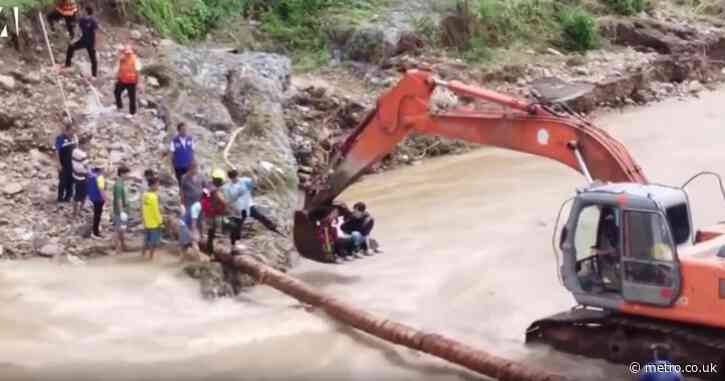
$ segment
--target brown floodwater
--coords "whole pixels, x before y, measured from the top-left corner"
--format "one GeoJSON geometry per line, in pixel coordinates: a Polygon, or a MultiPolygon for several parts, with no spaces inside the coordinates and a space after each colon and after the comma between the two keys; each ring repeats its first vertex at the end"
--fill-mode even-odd
{"type": "MultiPolygon", "coordinates": [[[[297,302],[269,288],[258,287],[234,299],[202,301],[197,285],[169,258],[154,264],[145,263],[132,254],[123,258],[106,258],[83,266],[59,265],[40,259],[0,264],[0,380],[266,380],[289,379],[314,380],[474,380],[483,378],[439,360],[388,344],[335,323],[324,316],[301,309],[297,302]]],[[[494,149],[482,149],[463,155],[443,158],[365,178],[342,196],[347,201],[365,200],[376,219],[375,235],[382,243],[386,253],[337,266],[302,261],[291,273],[311,284],[374,313],[423,329],[442,333],[494,353],[569,375],[576,380],[633,380],[625,367],[524,345],[524,331],[532,321],[573,307],[573,300],[557,279],[551,237],[558,208],[585,180],[581,175],[558,163],[523,154],[494,149]]],[[[700,99],[673,101],[601,115],[596,122],[624,142],[652,182],[679,185],[700,170],[724,171],[725,157],[721,143],[725,138],[725,91],[704,93],[700,99]]],[[[689,187],[695,224],[702,227],[725,219],[725,203],[713,180],[705,178],[689,187]]]]}

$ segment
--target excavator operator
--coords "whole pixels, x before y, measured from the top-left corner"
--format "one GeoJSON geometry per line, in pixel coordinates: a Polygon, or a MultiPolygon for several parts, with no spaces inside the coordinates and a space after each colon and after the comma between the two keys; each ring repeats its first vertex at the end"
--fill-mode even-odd
{"type": "Polygon", "coordinates": [[[595,251],[597,255],[600,272],[601,280],[604,286],[605,290],[619,292],[622,287],[621,268],[620,263],[621,255],[619,245],[619,228],[617,223],[616,212],[612,207],[603,207],[601,211],[602,218],[597,245],[595,251]]]}

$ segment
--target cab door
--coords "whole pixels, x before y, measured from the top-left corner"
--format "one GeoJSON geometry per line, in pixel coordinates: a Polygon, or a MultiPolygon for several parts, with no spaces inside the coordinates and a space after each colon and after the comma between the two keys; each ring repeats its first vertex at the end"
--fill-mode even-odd
{"type": "Polygon", "coordinates": [[[681,275],[675,247],[667,220],[662,213],[654,211],[626,210],[623,214],[623,221],[624,255],[622,259],[623,283],[622,294],[624,299],[629,302],[641,303],[659,306],[672,306],[679,296],[681,289],[681,275]]]}

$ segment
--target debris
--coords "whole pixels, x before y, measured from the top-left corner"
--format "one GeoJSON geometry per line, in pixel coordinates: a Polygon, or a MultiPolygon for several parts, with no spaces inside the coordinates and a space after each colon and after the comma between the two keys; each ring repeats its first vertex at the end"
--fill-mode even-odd
{"type": "Polygon", "coordinates": [[[16,82],[14,78],[10,76],[4,75],[0,75],[0,88],[1,88],[7,91],[11,91],[15,90],[16,86],[16,82]]]}
{"type": "Polygon", "coordinates": [[[50,243],[45,245],[39,250],[39,254],[43,256],[50,257],[55,257],[62,254],[63,252],[63,248],[61,245],[57,244],[50,243]]]}
{"type": "Polygon", "coordinates": [[[547,50],[546,51],[551,54],[558,56],[562,56],[564,55],[560,52],[552,48],[547,48],[547,50]]]}
{"type": "Polygon", "coordinates": [[[10,196],[17,194],[23,191],[23,186],[18,183],[12,183],[5,185],[3,188],[3,193],[10,196]]]}

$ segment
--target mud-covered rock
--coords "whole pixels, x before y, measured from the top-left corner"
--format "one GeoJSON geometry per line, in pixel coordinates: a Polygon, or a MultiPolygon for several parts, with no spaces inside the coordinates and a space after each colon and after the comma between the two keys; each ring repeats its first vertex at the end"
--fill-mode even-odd
{"type": "MultiPolygon", "coordinates": [[[[277,54],[257,53],[236,54],[223,50],[185,48],[167,42],[162,50],[159,72],[169,81],[163,91],[166,95],[164,105],[168,115],[168,124],[175,126],[178,121],[185,121],[198,144],[195,156],[204,174],[209,174],[213,168],[236,169],[244,176],[251,176],[255,183],[255,203],[269,217],[278,224],[278,229],[284,233],[290,232],[291,215],[296,204],[297,187],[296,164],[283,115],[282,103],[290,80],[290,60],[277,54]]],[[[244,237],[246,244],[254,251],[266,257],[273,264],[283,267],[290,265],[288,248],[290,241],[264,229],[257,229],[254,219],[248,219],[244,237]]],[[[218,249],[226,250],[226,240],[219,239],[218,249]]],[[[165,142],[170,139],[176,128],[172,128],[166,133],[165,142]]]]}
{"type": "Polygon", "coordinates": [[[356,31],[353,34],[348,40],[344,48],[344,52],[345,58],[355,61],[374,63],[380,63],[385,56],[386,48],[385,36],[382,30],[374,28],[364,28],[356,31]]]}

